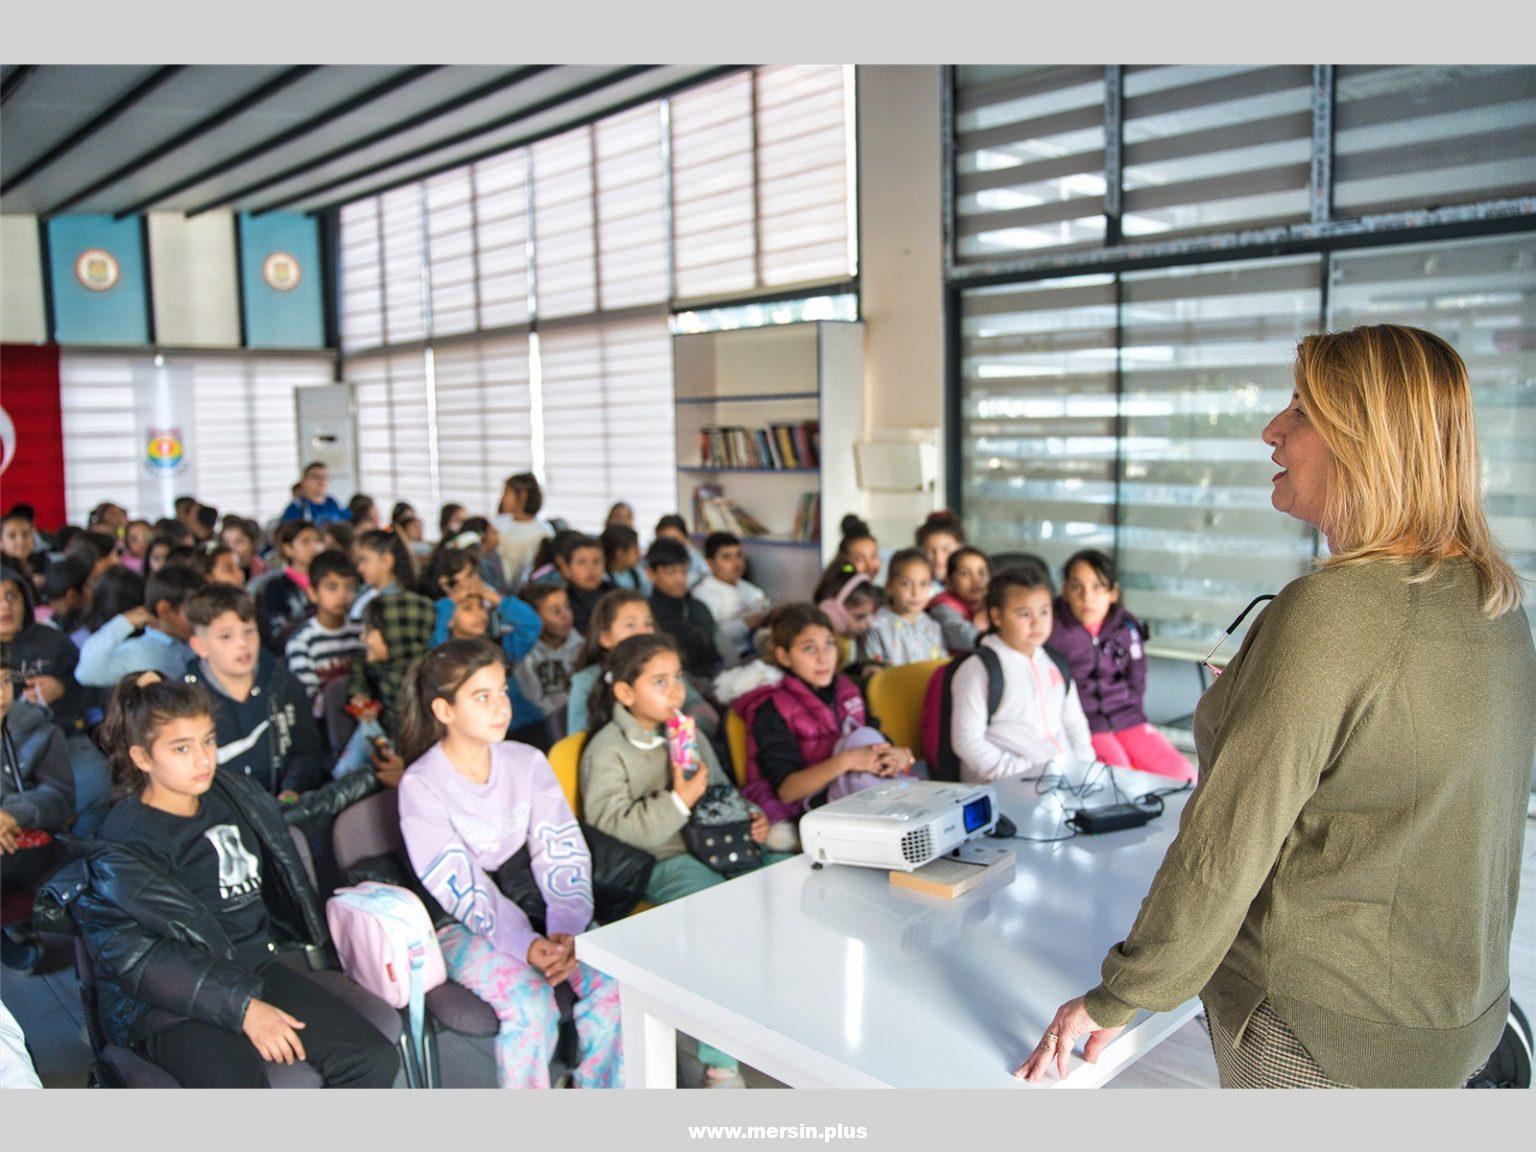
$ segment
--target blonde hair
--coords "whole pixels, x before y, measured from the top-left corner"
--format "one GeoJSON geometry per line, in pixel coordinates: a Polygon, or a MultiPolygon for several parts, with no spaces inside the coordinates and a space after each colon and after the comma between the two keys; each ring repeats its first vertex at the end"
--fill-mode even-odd
{"type": "Polygon", "coordinates": [[[1484,512],[1480,462],[1470,388],[1464,361],[1446,341],[1424,330],[1396,325],[1376,325],[1305,337],[1296,349],[1295,386],[1308,417],[1331,451],[1329,486],[1323,521],[1333,551],[1324,566],[1353,564],[1378,559],[1418,559],[1428,562],[1412,581],[1429,581],[1444,560],[1464,555],[1475,565],[1480,580],[1485,614],[1493,618],[1521,604],[1521,579],[1494,542],[1484,512]]]}

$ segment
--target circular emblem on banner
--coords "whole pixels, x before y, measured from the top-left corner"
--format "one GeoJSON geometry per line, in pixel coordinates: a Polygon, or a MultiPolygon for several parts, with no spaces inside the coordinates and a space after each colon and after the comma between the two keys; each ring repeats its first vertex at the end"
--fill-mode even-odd
{"type": "Polygon", "coordinates": [[[118,261],[108,252],[99,248],[91,248],[80,253],[75,263],[75,272],[78,282],[85,288],[92,291],[101,292],[109,291],[116,286],[120,279],[121,271],[118,261]]]}
{"type": "Polygon", "coordinates": [[[290,291],[296,287],[302,277],[299,264],[295,257],[285,252],[274,252],[267,257],[263,264],[262,273],[265,283],[274,290],[282,292],[290,291]]]}
{"type": "Polygon", "coordinates": [[[10,416],[4,409],[0,407],[0,474],[4,473],[11,465],[16,455],[17,447],[16,429],[10,416]]]}
{"type": "Polygon", "coordinates": [[[146,454],[146,464],[151,473],[165,473],[178,471],[184,460],[184,449],[180,428],[160,429],[151,428],[147,430],[146,454]]]}

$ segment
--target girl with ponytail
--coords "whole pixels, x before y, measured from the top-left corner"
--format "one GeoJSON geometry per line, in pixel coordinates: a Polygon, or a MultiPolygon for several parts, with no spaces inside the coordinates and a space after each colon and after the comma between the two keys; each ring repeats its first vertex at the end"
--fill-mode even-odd
{"type": "Polygon", "coordinates": [[[559,1012],[553,989],[567,981],[577,998],[574,1013],[580,1055],[573,1079],[577,1087],[617,1087],[621,1078],[618,985],[575,960],[574,937],[593,921],[591,852],[548,761],[539,750],[504,739],[513,714],[502,651],[485,639],[453,639],[415,660],[406,671],[399,697],[399,739],[408,767],[399,787],[401,829],[412,866],[424,886],[455,919],[437,932],[449,976],[491,1005],[501,1023],[495,1046],[500,1086],[549,1088],[549,1060],[558,1038],[559,1012]],[[503,893],[492,877],[526,846],[534,882],[546,907],[545,924],[535,925],[521,906],[503,893]]]}

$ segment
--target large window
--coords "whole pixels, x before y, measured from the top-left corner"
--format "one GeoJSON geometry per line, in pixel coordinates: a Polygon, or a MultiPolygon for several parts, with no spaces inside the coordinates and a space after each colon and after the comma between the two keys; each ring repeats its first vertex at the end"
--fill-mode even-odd
{"type": "Polygon", "coordinates": [[[845,283],[853,273],[849,69],[834,67],[758,67],[341,209],[341,325],[345,377],[357,386],[361,484],[381,503],[406,498],[424,513],[447,499],[490,512],[506,474],[531,469],[543,475],[548,513],[594,529],[613,500],[629,500],[642,524],[676,509],[669,320],[675,300],[732,297],[845,283]]]}
{"type": "Polygon", "coordinates": [[[1536,67],[1122,67],[955,68],[950,282],[959,288],[957,498],[972,537],[988,549],[1035,552],[1057,567],[1076,549],[1096,546],[1116,553],[1128,605],[1149,621],[1155,643],[1198,655],[1249,600],[1304,573],[1327,545],[1309,527],[1272,511],[1264,424],[1290,397],[1295,343],[1309,332],[1387,321],[1424,327],[1449,339],[1468,363],[1479,424],[1488,507],[1496,537],[1525,576],[1536,577],[1536,110],[1536,67]]]}
{"type": "Polygon", "coordinates": [[[334,369],[329,356],[166,354],[157,360],[146,353],[132,355],[71,349],[61,354],[60,375],[68,522],[83,525],[92,506],[109,499],[130,506],[137,514],[156,515],[139,492],[148,467],[135,406],[163,366],[185,383],[182,412],[169,423],[184,439],[194,471],[178,483],[177,492],[193,493],[205,504],[263,521],[278,514],[288,502],[299,468],[294,390],[332,382],[334,369]]]}

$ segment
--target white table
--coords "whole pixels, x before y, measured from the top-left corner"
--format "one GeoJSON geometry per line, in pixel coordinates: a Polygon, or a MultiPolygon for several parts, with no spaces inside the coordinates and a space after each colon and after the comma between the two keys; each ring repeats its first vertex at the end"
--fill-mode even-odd
{"type": "MultiPolygon", "coordinates": [[[[1102,956],[1127,933],[1176,828],[1186,793],[1168,798],[1166,814],[1140,829],[1051,843],[1009,842],[1019,858],[1015,874],[949,902],[893,888],[883,870],[833,866],[815,870],[803,856],[578,936],[577,957],[620,982],[626,1087],[676,1087],[676,1031],[681,1030],[794,1087],[1031,1087],[1010,1075],[1042,1034],[1060,1004],[1096,985],[1102,956]]],[[[1077,1057],[1064,1081],[1052,1070],[1039,1086],[1094,1087],[1103,1084],[1187,1021],[1199,1008],[1194,999],[1173,1012],[1139,1016],[1090,1066],[1077,1057]]],[[[1000,805],[1025,835],[1063,835],[1061,800],[1036,796],[1033,785],[1007,781],[998,786],[1000,805]]],[[[1116,775],[1127,793],[1170,785],[1163,779],[1123,770],[1116,775]]]]}

